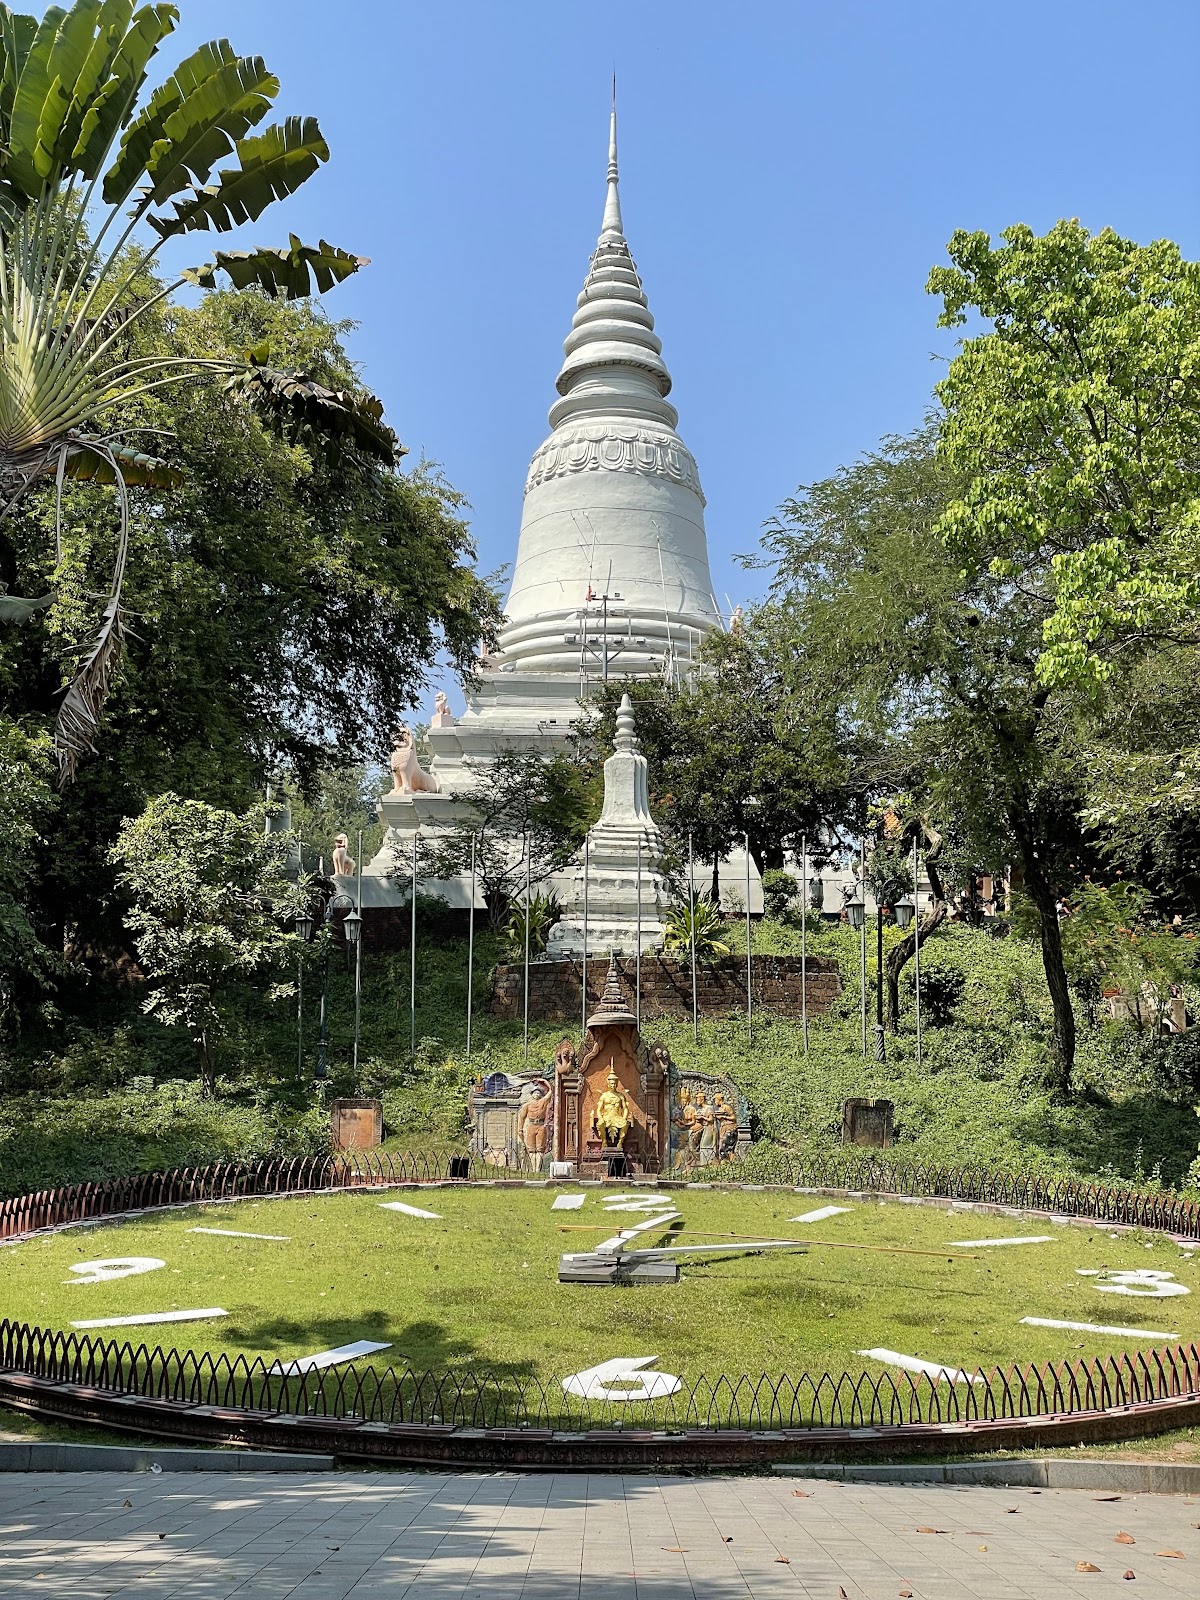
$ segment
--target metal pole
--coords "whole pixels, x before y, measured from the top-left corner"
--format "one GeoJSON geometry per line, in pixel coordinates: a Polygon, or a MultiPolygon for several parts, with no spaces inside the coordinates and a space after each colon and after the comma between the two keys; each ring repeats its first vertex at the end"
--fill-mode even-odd
{"type": "Polygon", "coordinates": [[[746,914],[747,962],[747,1015],[748,1039],[752,1044],[753,1032],[752,1005],[752,965],[750,895],[751,881],[751,863],[748,831],[744,834],[746,857],[746,914]]]}
{"type": "Polygon", "coordinates": [[[297,1081],[303,1081],[303,1065],[304,1059],[303,1036],[303,985],[304,963],[304,945],[301,940],[299,947],[298,958],[297,1012],[297,1033],[298,1037],[297,1052],[297,1081]]]}
{"type": "Polygon", "coordinates": [[[640,1034],[641,1018],[641,988],[642,918],[642,842],[640,836],[637,843],[637,908],[635,964],[635,1011],[637,1027],[640,1034]]]}
{"type": "MultiPolygon", "coordinates": [[[[297,1081],[303,1081],[303,1063],[304,1059],[303,1040],[303,1005],[304,941],[299,944],[298,961],[297,1008],[297,1081]]],[[[299,877],[303,878],[302,833],[297,829],[297,846],[299,861],[299,877]]]]}
{"type": "Polygon", "coordinates": [[[860,842],[862,913],[862,925],[860,930],[861,1052],[865,1058],[867,1051],[866,1038],[867,1030],[867,1002],[866,975],[867,967],[866,950],[867,946],[865,897],[866,893],[866,846],[864,837],[860,842]]]}
{"type": "Polygon", "coordinates": [[[590,853],[590,832],[585,838],[584,846],[583,919],[583,936],[581,997],[581,1038],[586,1033],[588,1004],[587,989],[587,964],[588,942],[590,853]]]}
{"type": "Polygon", "coordinates": [[[410,1057],[415,1063],[416,1045],[416,961],[417,905],[418,831],[413,833],[411,873],[411,917],[410,940],[410,1057]]]}
{"type": "Polygon", "coordinates": [[[876,1017],[875,1034],[875,1059],[882,1064],[886,1059],[885,1037],[883,1021],[883,923],[882,916],[883,908],[877,899],[876,905],[877,931],[876,1017]]]}
{"type": "Polygon", "coordinates": [[[353,1058],[353,1075],[356,1089],[358,1078],[361,1012],[363,925],[361,920],[362,912],[362,851],[363,829],[358,831],[357,888],[358,939],[355,948],[355,1001],[353,1058]]]}
{"type": "Polygon", "coordinates": [[[469,921],[467,990],[466,1053],[469,1060],[471,1053],[473,981],[474,918],[476,889],[476,835],[472,832],[471,843],[471,879],[469,921]]]}
{"type": "Polygon", "coordinates": [[[332,919],[329,900],[326,899],[322,921],[324,944],[322,967],[322,985],[319,1016],[319,1032],[315,1078],[319,1082],[324,1082],[327,1077],[327,1049],[328,1045],[327,1012],[329,973],[329,945],[332,919]]]}
{"type": "Polygon", "coordinates": [[[695,907],[693,837],[689,831],[688,840],[689,884],[690,940],[694,1043],[698,1043],[698,1006],[695,907]]]}
{"type": "Polygon", "coordinates": [[[530,887],[531,855],[528,838],[525,842],[525,863],[526,867],[525,882],[524,955],[524,1056],[528,1061],[529,1053],[529,1005],[530,983],[529,971],[530,957],[530,887]]]}
{"type": "Polygon", "coordinates": [[[915,837],[913,844],[914,908],[915,925],[914,930],[915,996],[917,1068],[920,1072],[922,1060],[922,1045],[920,999],[920,926],[918,880],[918,847],[915,837]]]}
{"type": "Polygon", "coordinates": [[[806,835],[802,835],[802,896],[801,951],[802,960],[801,983],[802,1024],[804,1051],[808,1052],[809,1047],[807,1005],[807,950],[806,939],[808,900],[807,857],[807,844],[806,835]]]}

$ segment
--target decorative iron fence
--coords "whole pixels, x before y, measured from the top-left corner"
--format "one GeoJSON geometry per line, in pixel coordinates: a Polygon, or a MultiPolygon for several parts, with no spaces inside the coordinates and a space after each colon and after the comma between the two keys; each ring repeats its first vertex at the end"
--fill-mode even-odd
{"type": "Polygon", "coordinates": [[[646,1400],[582,1399],[566,1392],[561,1384],[496,1371],[450,1370],[437,1374],[370,1366],[288,1375],[262,1359],[230,1358],[52,1331],[6,1321],[0,1324],[0,1369],[41,1379],[184,1405],[229,1408],[262,1415],[338,1418],[361,1423],[501,1429],[533,1428],[575,1432],[626,1427],[667,1432],[701,1429],[767,1431],[810,1427],[867,1428],[927,1423],[952,1424],[1093,1412],[1200,1394],[1200,1351],[1193,1345],[1035,1366],[981,1369],[960,1383],[905,1373],[698,1377],[668,1395],[646,1400]]]}
{"type": "MultiPolygon", "coordinates": [[[[74,1222],[205,1201],[411,1183],[524,1181],[542,1175],[529,1168],[498,1168],[456,1147],[402,1152],[376,1152],[218,1164],[62,1187],[0,1201],[0,1240],[74,1222]]],[[[974,1167],[946,1168],[879,1157],[805,1156],[755,1150],[750,1166],[729,1161],[691,1175],[712,1183],[752,1183],[989,1203],[1171,1232],[1200,1239],[1200,1205],[1177,1194],[1035,1174],[993,1172],[974,1167]]]]}

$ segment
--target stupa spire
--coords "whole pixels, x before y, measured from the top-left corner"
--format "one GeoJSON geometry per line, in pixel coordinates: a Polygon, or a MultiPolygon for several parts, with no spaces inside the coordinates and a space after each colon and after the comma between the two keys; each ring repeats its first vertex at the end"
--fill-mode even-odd
{"type": "Polygon", "coordinates": [[[601,239],[608,235],[624,236],[619,194],[619,178],[617,136],[616,79],[614,73],[612,91],[606,200],[601,232],[601,239]]]}

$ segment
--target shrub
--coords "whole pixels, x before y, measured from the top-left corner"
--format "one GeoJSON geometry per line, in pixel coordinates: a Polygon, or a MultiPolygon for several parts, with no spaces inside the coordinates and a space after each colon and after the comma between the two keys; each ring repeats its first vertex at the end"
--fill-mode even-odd
{"type": "Polygon", "coordinates": [[[685,899],[675,903],[670,910],[667,919],[664,946],[667,950],[688,952],[689,958],[693,948],[698,959],[708,960],[730,954],[730,945],[716,936],[724,927],[720,910],[706,894],[695,897],[691,903],[685,899]]]}
{"type": "Polygon", "coordinates": [[[785,921],[789,909],[797,894],[797,884],[792,874],[782,869],[768,869],[762,876],[762,885],[765,916],[777,921],[785,921]]]}
{"type": "MultiPolygon", "coordinates": [[[[934,1027],[947,1026],[952,1022],[955,1010],[962,1000],[966,986],[966,974],[957,968],[938,963],[922,967],[920,974],[920,1002],[927,1021],[934,1027]]],[[[909,972],[909,990],[916,992],[916,972],[909,972]]]]}

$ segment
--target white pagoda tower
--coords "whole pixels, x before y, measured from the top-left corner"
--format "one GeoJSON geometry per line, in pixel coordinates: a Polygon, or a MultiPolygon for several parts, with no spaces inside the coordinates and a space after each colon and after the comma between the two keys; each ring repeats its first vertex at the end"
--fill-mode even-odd
{"type": "MultiPolygon", "coordinates": [[[[430,834],[460,811],[455,802],[486,782],[489,762],[506,749],[555,751],[566,741],[584,698],[605,680],[684,676],[700,663],[704,637],[722,624],[710,577],[702,492],[695,460],[675,429],[679,416],[667,398],[673,386],[640,277],[625,237],[620,201],[614,97],[602,227],[574,315],[549,417],[551,433],[533,456],[526,480],[516,562],[497,648],[480,659],[461,718],[436,715],[429,733],[436,793],[395,792],[381,801],[390,832],[368,873],[383,874],[408,853],[414,829],[430,834]]],[[[438,886],[450,900],[466,905],[461,886],[438,886]]]]}

